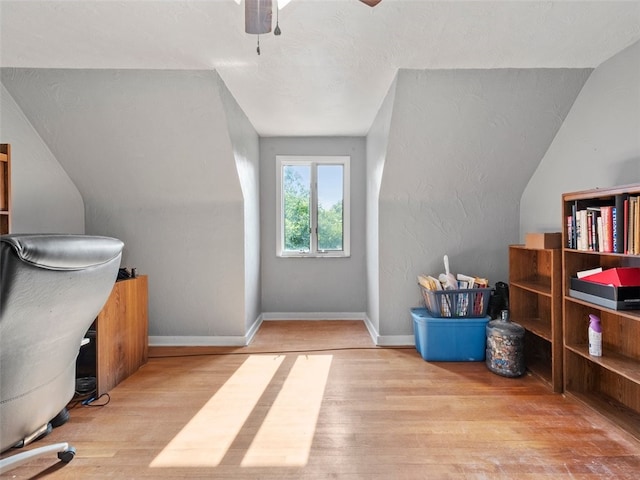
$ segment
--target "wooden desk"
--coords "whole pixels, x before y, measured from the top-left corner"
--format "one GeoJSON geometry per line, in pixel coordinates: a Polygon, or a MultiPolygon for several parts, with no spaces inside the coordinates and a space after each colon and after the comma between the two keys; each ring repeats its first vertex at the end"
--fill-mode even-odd
{"type": "Polygon", "coordinates": [[[138,370],[140,366],[147,362],[148,354],[148,279],[146,275],[141,275],[133,279],[123,280],[116,282],[108,300],[96,319],[95,323],[97,396],[107,392],[123,380],[138,370]]]}

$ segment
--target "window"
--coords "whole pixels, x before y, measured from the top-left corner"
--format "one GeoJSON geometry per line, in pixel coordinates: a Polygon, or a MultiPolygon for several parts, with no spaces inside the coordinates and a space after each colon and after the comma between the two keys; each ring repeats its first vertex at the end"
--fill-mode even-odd
{"type": "Polygon", "coordinates": [[[350,255],[350,243],[349,226],[350,222],[349,167],[350,156],[277,156],[277,187],[278,203],[277,226],[277,255],[285,257],[310,256],[346,257],[350,255]]]}

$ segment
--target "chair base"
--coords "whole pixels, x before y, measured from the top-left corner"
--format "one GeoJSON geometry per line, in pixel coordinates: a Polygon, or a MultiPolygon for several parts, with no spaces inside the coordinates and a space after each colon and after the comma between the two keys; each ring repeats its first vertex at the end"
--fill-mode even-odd
{"type": "Polygon", "coordinates": [[[14,468],[35,458],[56,452],[59,459],[64,463],[69,463],[74,457],[76,452],[74,447],[70,446],[67,442],[63,442],[40,447],[11,456],[0,460],[0,475],[14,468]]]}

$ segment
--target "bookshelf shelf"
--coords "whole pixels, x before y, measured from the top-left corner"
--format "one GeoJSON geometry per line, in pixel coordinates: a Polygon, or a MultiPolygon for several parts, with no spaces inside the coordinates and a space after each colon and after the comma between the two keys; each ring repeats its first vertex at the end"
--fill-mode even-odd
{"type": "MultiPolygon", "coordinates": [[[[562,285],[564,336],[564,390],[598,411],[640,439],[640,310],[615,310],[570,296],[570,280],[580,271],[598,267],[605,269],[620,267],[640,267],[640,255],[629,253],[595,251],[586,251],[575,247],[575,239],[571,240],[572,233],[568,221],[577,209],[606,205],[616,206],[616,200],[640,195],[640,184],[609,188],[562,194],[562,211],[564,221],[562,258],[563,262],[562,285]],[[603,357],[590,356],[588,352],[588,335],[589,313],[600,317],[603,327],[603,357]]],[[[616,246],[626,234],[624,224],[620,223],[616,229],[616,246]]]]}
{"type": "Polygon", "coordinates": [[[561,293],[561,256],[560,249],[536,249],[528,248],[523,245],[510,245],[509,250],[509,301],[511,319],[525,328],[525,361],[528,369],[548,383],[554,392],[562,392],[562,346],[561,293]]]}
{"type": "Polygon", "coordinates": [[[588,344],[568,344],[565,348],[604,368],[624,377],[629,380],[636,383],[640,383],[640,371],[638,368],[637,360],[619,354],[614,350],[603,348],[603,357],[594,357],[588,354],[588,344]]]}
{"type": "Polygon", "coordinates": [[[519,317],[517,322],[521,325],[527,330],[541,338],[550,342],[552,341],[552,331],[548,322],[538,317],[537,318],[525,317],[519,317]]]}
{"type": "Polygon", "coordinates": [[[599,412],[621,428],[627,431],[636,438],[640,438],[640,415],[630,410],[623,404],[614,400],[609,396],[593,392],[586,394],[574,390],[572,394],[575,398],[591,408],[599,412]]]}
{"type": "Polygon", "coordinates": [[[551,297],[551,286],[548,279],[534,279],[527,281],[513,281],[512,285],[517,287],[531,292],[540,295],[551,297]]]}

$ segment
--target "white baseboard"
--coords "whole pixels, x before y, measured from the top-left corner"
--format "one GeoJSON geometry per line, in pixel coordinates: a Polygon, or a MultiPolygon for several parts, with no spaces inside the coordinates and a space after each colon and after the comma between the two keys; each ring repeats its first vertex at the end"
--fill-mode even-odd
{"type": "Polygon", "coordinates": [[[178,347],[203,346],[246,346],[246,341],[245,336],[149,336],[148,338],[150,347],[159,347],[174,346],[178,347]]]}
{"type": "Polygon", "coordinates": [[[263,315],[261,314],[251,326],[245,336],[245,341],[246,341],[245,345],[249,345],[253,340],[260,327],[263,322],[263,315]]]}
{"type": "Polygon", "coordinates": [[[375,346],[406,346],[415,345],[415,339],[413,335],[380,335],[368,317],[365,312],[314,312],[282,313],[272,312],[261,314],[251,326],[246,335],[242,336],[149,336],[148,340],[151,347],[196,347],[210,347],[245,346],[250,344],[257,333],[263,321],[278,320],[363,320],[375,346]]]}
{"type": "Polygon", "coordinates": [[[389,335],[381,336],[366,314],[365,317],[364,322],[375,345],[380,346],[410,346],[415,345],[415,339],[414,335],[389,335]]]}
{"type": "Polygon", "coordinates": [[[378,339],[379,335],[377,330],[367,315],[365,315],[364,322],[367,329],[375,345],[379,345],[378,343],[378,339]]]}
{"type": "Polygon", "coordinates": [[[415,346],[415,337],[412,335],[387,335],[385,336],[378,336],[378,340],[377,345],[382,347],[387,346],[387,347],[408,346],[415,346]]]}
{"type": "Polygon", "coordinates": [[[266,321],[273,320],[364,320],[367,315],[363,312],[269,312],[265,313],[262,313],[262,319],[266,321]]]}
{"type": "Polygon", "coordinates": [[[149,346],[155,347],[168,346],[177,346],[181,347],[202,346],[209,347],[246,346],[251,342],[258,331],[263,319],[261,314],[249,329],[246,335],[242,336],[148,336],[149,346]]]}

